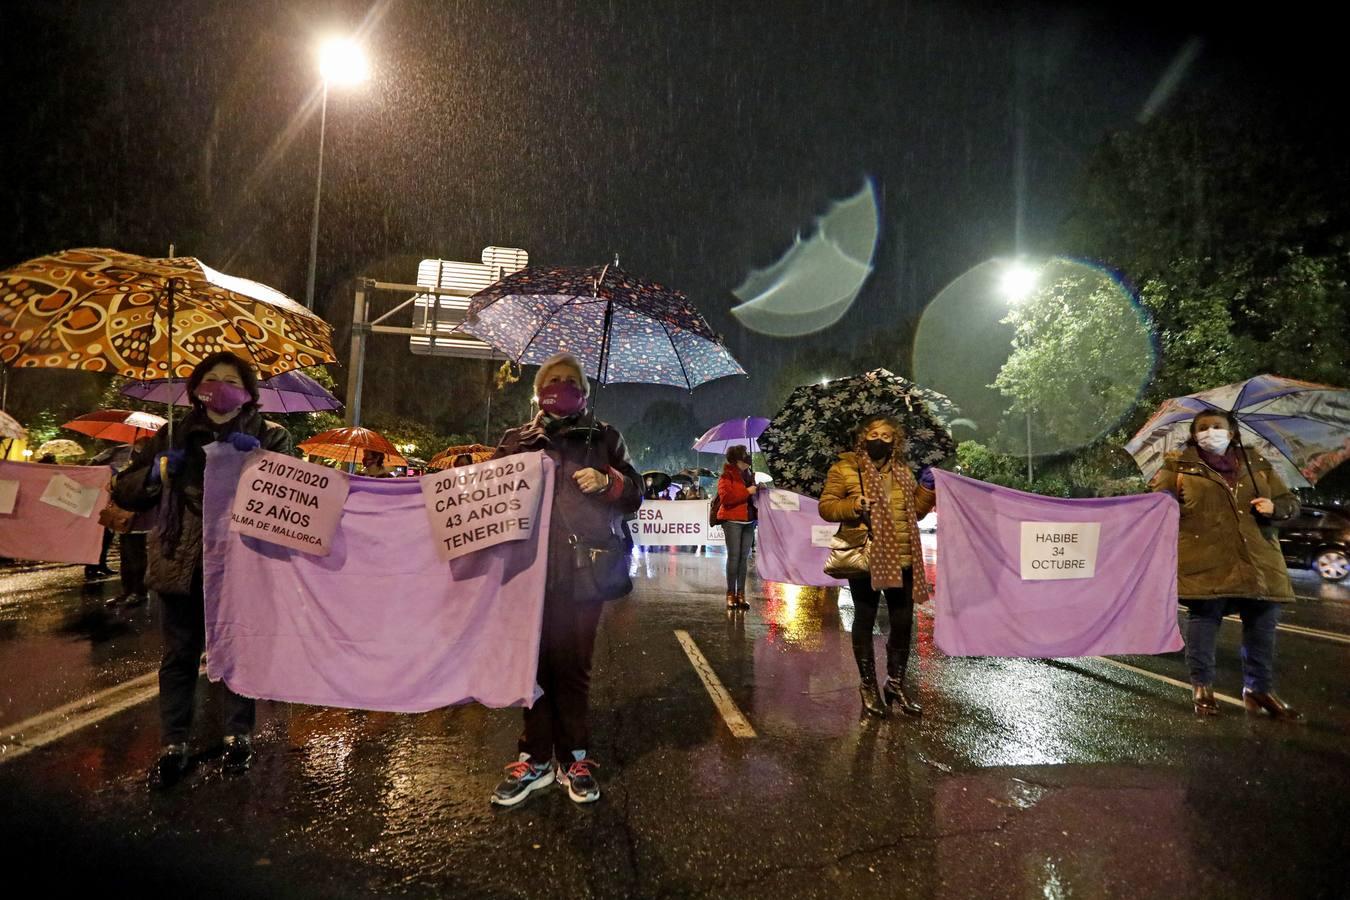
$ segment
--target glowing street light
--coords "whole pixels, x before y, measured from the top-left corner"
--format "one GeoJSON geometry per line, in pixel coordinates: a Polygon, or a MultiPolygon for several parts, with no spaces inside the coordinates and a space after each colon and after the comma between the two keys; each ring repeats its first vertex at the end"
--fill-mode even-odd
{"type": "Polygon", "coordinates": [[[1029,266],[1022,262],[1016,260],[1005,267],[1000,280],[1000,291],[1006,300],[1012,304],[1018,304],[1026,300],[1036,288],[1039,275],[1038,270],[1029,266]]]}
{"type": "Polygon", "coordinates": [[[322,184],[327,102],[330,84],[349,87],[365,81],[369,76],[369,70],[365,54],[359,45],[351,39],[334,37],[323,41],[318,50],[319,70],[323,81],[319,149],[315,197],[311,231],[310,250],[305,302],[307,308],[313,309],[317,258],[317,247],[322,184]]]}
{"type": "Polygon", "coordinates": [[[326,86],[332,84],[343,86],[351,86],[367,80],[369,76],[369,68],[364,52],[356,42],[348,38],[333,37],[326,40],[319,46],[319,69],[326,86]]]}

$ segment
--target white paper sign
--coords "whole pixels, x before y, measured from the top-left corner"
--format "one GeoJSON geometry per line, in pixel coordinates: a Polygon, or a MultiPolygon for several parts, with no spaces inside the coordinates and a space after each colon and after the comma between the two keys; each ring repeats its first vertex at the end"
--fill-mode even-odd
{"type": "Polygon", "coordinates": [[[832,542],[838,530],[838,526],[833,524],[828,525],[811,525],[811,542],[813,547],[828,548],[832,548],[832,542]]]}
{"type": "Polygon", "coordinates": [[[721,526],[708,526],[710,500],[680,501],[645,501],[638,511],[636,520],[631,524],[635,544],[647,546],[686,546],[719,545],[725,543],[725,535],[721,526]]]}
{"type": "Polygon", "coordinates": [[[1020,554],[1021,576],[1022,580],[1052,580],[1094,578],[1100,528],[1100,523],[1086,523],[1022,522],[1020,554]]]}
{"type": "Polygon", "coordinates": [[[441,559],[448,560],[505,542],[530,538],[535,525],[542,497],[543,453],[536,452],[515,455],[425,475],[420,482],[432,535],[441,559]]]}
{"type": "Polygon", "coordinates": [[[800,511],[799,495],[790,491],[778,489],[773,489],[768,492],[771,509],[786,511],[800,511]]]}
{"type": "Polygon", "coordinates": [[[100,493],[100,487],[84,487],[78,482],[64,475],[57,474],[49,481],[40,501],[81,517],[87,517],[91,515],[100,493]]]}
{"type": "Polygon", "coordinates": [[[15,506],[19,485],[18,480],[0,480],[0,514],[12,514],[15,506]]]}
{"type": "Polygon", "coordinates": [[[326,556],[331,552],[334,535],[340,521],[349,489],[349,478],[345,473],[269,451],[256,450],[252,453],[243,470],[231,511],[230,531],[317,556],[326,556]]]}

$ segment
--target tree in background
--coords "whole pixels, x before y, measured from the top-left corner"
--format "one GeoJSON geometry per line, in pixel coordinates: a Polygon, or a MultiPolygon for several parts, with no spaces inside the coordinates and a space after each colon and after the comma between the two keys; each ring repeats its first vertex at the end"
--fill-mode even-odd
{"type": "Polygon", "coordinates": [[[692,409],[685,403],[672,400],[660,400],[650,403],[637,421],[622,429],[629,452],[640,471],[657,470],[674,473],[695,464],[696,455],[691,446],[701,433],[692,409]]]}

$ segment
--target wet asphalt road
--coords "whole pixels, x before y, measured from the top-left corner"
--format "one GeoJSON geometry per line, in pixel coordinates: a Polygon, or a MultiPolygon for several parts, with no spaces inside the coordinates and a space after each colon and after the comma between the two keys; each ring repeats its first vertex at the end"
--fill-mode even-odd
{"type": "MultiPolygon", "coordinates": [[[[663,550],[642,555],[638,594],[607,609],[597,650],[593,705],[603,799],[583,809],[552,788],[513,810],[493,810],[485,800],[514,748],[519,712],[466,707],[413,716],[261,703],[257,762],[246,778],[220,775],[218,710],[204,685],[193,774],[169,795],[150,795],[143,774],[157,752],[155,704],[144,701],[19,757],[0,756],[0,853],[9,882],[142,893],[190,889],[190,896],[411,897],[1345,897],[1350,827],[1350,644],[1303,633],[1280,632],[1281,694],[1309,713],[1305,726],[1250,719],[1229,705],[1217,720],[1196,721],[1185,690],[1096,660],[946,659],[933,647],[931,610],[920,610],[915,659],[923,719],[861,720],[849,647],[850,603],[835,592],[752,582],[752,610],[730,617],[722,610],[721,556],[663,550]],[[734,738],[674,635],[687,631],[757,735],[734,738]]],[[[45,566],[0,570],[0,749],[21,721],[154,671],[158,652],[156,608],[110,613],[102,603],[118,589],[116,579],[85,586],[79,567],[45,566]]],[[[1287,624],[1350,635],[1350,591],[1299,573],[1297,591],[1310,598],[1285,611],[1287,624]]],[[[1221,633],[1219,691],[1237,695],[1240,685],[1235,622],[1221,633]]],[[[1180,654],[1122,661],[1185,682],[1180,654]]]]}

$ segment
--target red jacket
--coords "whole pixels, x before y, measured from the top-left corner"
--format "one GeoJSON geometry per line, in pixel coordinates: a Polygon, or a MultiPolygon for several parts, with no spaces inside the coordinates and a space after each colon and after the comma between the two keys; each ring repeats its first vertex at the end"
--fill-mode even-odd
{"type": "Polygon", "coordinates": [[[740,469],[733,464],[727,463],[718,482],[719,511],[718,516],[720,520],[745,522],[754,520],[751,505],[751,496],[744,482],[744,477],[740,469]]]}

